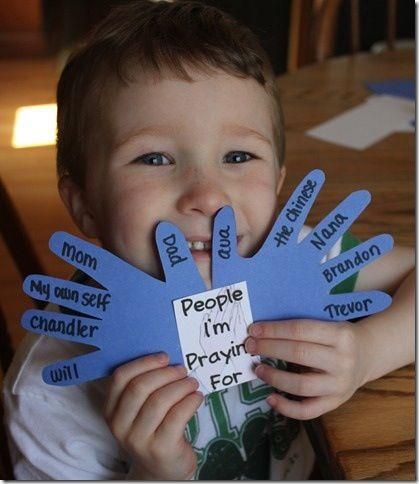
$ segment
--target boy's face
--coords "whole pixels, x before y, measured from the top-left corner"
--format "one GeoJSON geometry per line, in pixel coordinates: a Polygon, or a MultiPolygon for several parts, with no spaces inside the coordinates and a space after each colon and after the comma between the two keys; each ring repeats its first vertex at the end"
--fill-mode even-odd
{"type": "Polygon", "coordinates": [[[187,240],[192,243],[192,253],[206,284],[210,287],[210,251],[206,249],[211,239],[213,216],[225,204],[233,207],[237,221],[238,250],[241,255],[250,255],[265,237],[276,214],[277,196],[283,181],[285,170],[280,170],[276,156],[270,99],[262,87],[253,79],[240,79],[222,72],[210,76],[192,71],[193,83],[169,77],[136,76],[136,82],[120,89],[108,113],[114,135],[113,148],[107,160],[90,162],[87,170],[84,196],[87,210],[94,223],[96,234],[101,240],[104,246],[130,263],[155,276],[160,276],[160,267],[154,240],[154,231],[157,223],[162,220],[173,222],[183,231],[187,240]]]}

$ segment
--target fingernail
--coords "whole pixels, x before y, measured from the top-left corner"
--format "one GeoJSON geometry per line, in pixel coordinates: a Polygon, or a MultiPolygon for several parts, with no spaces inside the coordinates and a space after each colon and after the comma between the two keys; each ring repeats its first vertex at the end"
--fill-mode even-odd
{"type": "Polygon", "coordinates": [[[168,359],[168,357],[167,353],[162,352],[157,354],[156,357],[159,362],[163,364],[163,363],[167,363],[168,359]]]}
{"type": "Polygon", "coordinates": [[[246,347],[247,352],[252,353],[254,353],[256,349],[256,342],[254,339],[250,338],[248,338],[245,344],[245,349],[246,347]]]}
{"type": "Polygon", "coordinates": [[[269,395],[271,396],[268,396],[266,400],[269,405],[274,406],[275,404],[275,397],[273,395],[269,395]]]}
{"type": "Polygon", "coordinates": [[[187,380],[189,382],[194,386],[198,387],[199,385],[199,384],[196,378],[192,377],[188,377],[187,380]]]}
{"type": "Polygon", "coordinates": [[[177,365],[173,367],[175,368],[175,369],[181,376],[182,374],[182,376],[187,374],[187,372],[186,367],[185,367],[181,365],[177,365]]]}
{"type": "Polygon", "coordinates": [[[249,334],[253,336],[260,336],[262,333],[262,328],[259,326],[261,325],[253,324],[249,326],[249,334]]]}
{"type": "Polygon", "coordinates": [[[256,365],[255,372],[258,377],[262,377],[264,372],[264,369],[263,365],[258,365],[257,367],[256,365]]]}

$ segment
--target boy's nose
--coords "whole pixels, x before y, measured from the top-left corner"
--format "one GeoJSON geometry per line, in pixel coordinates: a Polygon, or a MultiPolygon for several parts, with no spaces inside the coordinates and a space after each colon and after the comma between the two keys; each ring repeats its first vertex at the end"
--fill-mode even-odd
{"type": "Polygon", "coordinates": [[[183,180],[184,186],[182,192],[177,201],[177,208],[180,213],[187,214],[200,213],[207,216],[212,216],[221,208],[226,205],[231,205],[231,200],[229,196],[222,180],[217,180],[213,177],[206,176],[202,173],[195,173],[194,177],[189,177],[183,180]]]}

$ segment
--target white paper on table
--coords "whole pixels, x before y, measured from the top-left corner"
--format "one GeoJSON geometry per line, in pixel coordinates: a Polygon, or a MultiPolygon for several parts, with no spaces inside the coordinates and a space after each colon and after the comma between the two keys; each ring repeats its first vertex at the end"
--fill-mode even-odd
{"type": "Polygon", "coordinates": [[[365,149],[394,132],[415,132],[411,122],[415,117],[415,102],[400,97],[384,95],[369,96],[365,102],[307,131],[306,134],[312,137],[347,147],[360,150],[365,149]]]}
{"type": "Polygon", "coordinates": [[[255,379],[254,366],[261,361],[258,356],[252,356],[245,351],[244,342],[248,335],[247,328],[253,321],[246,282],[240,282],[232,285],[208,291],[173,301],[174,308],[184,361],[189,375],[197,379],[200,383],[199,390],[206,394],[255,379]],[[239,300],[227,301],[222,307],[218,305],[202,309],[202,302],[210,306],[217,297],[223,299],[228,290],[232,294],[240,290],[243,296],[239,300]],[[194,304],[200,301],[199,311],[194,310],[194,304]],[[182,307],[182,301],[186,302],[182,307]]]}

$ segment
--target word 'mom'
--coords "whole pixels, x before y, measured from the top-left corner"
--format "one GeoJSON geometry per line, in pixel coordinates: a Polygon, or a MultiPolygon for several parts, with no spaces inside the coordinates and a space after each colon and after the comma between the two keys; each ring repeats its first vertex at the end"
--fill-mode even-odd
{"type": "Polygon", "coordinates": [[[81,250],[78,250],[77,247],[64,241],[61,251],[61,254],[63,258],[72,262],[76,262],[81,266],[90,268],[96,271],[97,267],[97,258],[81,250]]]}

